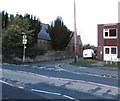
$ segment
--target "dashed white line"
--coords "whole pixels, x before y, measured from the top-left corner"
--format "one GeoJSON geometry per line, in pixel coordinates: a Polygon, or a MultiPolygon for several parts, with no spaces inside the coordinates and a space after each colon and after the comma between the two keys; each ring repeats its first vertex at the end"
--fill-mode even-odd
{"type": "Polygon", "coordinates": [[[75,100],[75,98],[65,95],[62,95],[65,97],[69,99],[75,100]]]}
{"type": "Polygon", "coordinates": [[[32,89],[30,90],[42,93],[50,94],[57,95],[62,95],[59,93],[57,93],[45,91],[41,90],[32,89]]]}
{"type": "Polygon", "coordinates": [[[57,93],[46,91],[34,89],[30,89],[33,91],[39,92],[42,93],[55,95],[62,96],[69,99],[76,100],[76,99],[72,97],[67,95],[63,95],[59,93],[57,93]]]}

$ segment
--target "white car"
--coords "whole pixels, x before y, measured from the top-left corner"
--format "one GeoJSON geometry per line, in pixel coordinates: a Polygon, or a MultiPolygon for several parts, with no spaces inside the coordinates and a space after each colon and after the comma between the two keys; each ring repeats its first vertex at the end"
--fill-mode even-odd
{"type": "Polygon", "coordinates": [[[94,50],[92,49],[87,49],[83,50],[83,56],[84,60],[86,58],[94,58],[94,50]]]}

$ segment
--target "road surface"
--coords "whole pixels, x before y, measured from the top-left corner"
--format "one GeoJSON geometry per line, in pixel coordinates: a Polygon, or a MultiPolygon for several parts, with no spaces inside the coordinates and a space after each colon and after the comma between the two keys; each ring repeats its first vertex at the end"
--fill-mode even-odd
{"type": "Polygon", "coordinates": [[[6,64],[3,64],[3,69],[0,69],[1,70],[3,75],[2,76],[1,81],[3,84],[11,86],[16,87],[19,89],[26,90],[34,93],[48,99],[69,99],[78,101],[76,100],[80,99],[102,99],[102,100],[105,99],[118,99],[118,79],[100,77],[92,75],[78,74],[67,72],[61,69],[58,69],[56,68],[57,64],[54,64],[53,62],[49,62],[44,64],[39,64],[39,68],[35,68],[38,67],[38,64],[30,65],[23,66],[23,65],[19,66],[6,64]]]}

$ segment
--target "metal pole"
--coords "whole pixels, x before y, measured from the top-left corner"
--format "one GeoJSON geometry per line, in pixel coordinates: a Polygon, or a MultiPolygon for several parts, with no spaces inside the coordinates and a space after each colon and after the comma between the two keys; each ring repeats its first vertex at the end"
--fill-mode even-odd
{"type": "Polygon", "coordinates": [[[74,62],[76,62],[76,9],[75,0],[74,1],[74,62]]]}
{"type": "Polygon", "coordinates": [[[25,48],[26,48],[24,43],[23,55],[23,62],[25,62],[25,48]]]}

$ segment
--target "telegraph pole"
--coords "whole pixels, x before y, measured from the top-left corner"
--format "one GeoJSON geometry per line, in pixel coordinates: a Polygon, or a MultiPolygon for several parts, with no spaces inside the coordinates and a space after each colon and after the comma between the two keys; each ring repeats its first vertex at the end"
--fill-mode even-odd
{"type": "Polygon", "coordinates": [[[75,63],[77,59],[76,58],[76,34],[77,36],[76,31],[76,7],[75,0],[74,1],[74,61],[75,63]]]}

